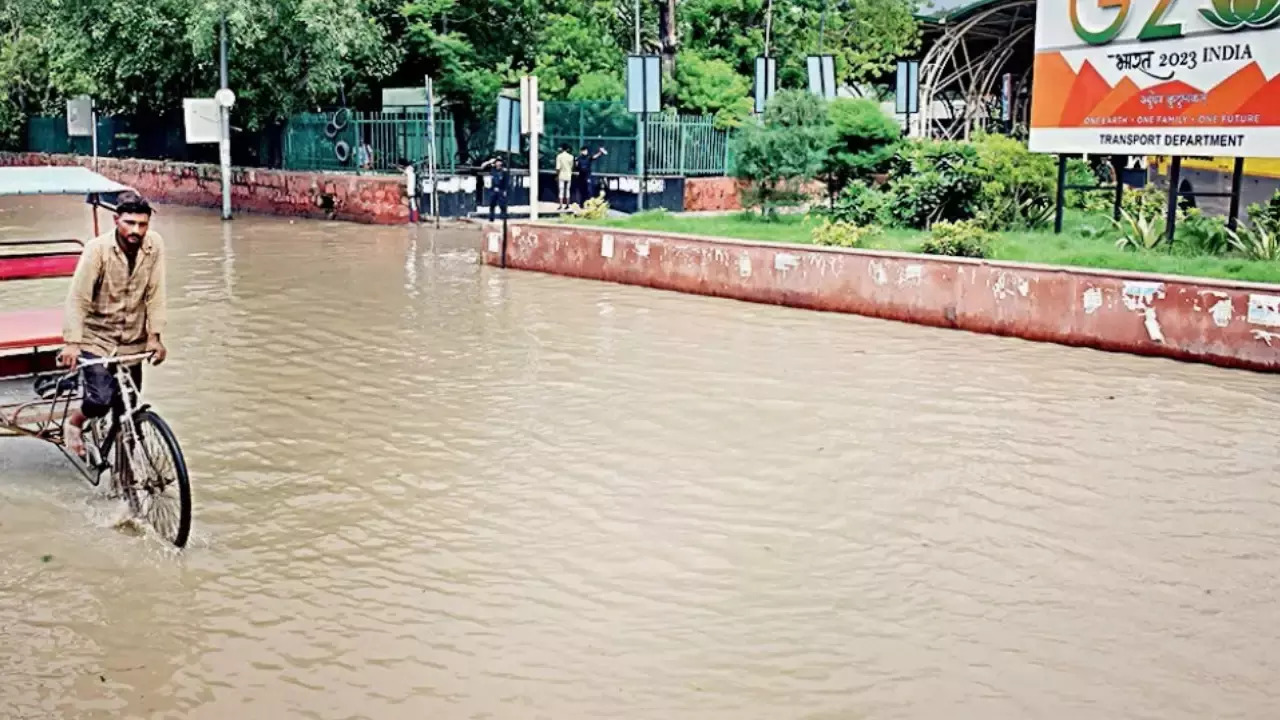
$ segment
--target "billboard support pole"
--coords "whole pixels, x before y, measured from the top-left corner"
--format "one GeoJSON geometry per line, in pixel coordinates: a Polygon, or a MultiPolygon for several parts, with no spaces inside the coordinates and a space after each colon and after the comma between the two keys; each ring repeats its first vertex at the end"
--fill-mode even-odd
{"type": "Polygon", "coordinates": [[[1067,159],[1066,155],[1059,154],[1058,158],[1057,181],[1057,188],[1055,198],[1055,211],[1054,230],[1055,234],[1061,234],[1063,227],[1065,199],[1066,183],[1067,159]]]}
{"type": "Polygon", "coordinates": [[[1166,213],[1166,241],[1172,243],[1174,235],[1181,177],[1181,156],[1173,156],[1171,162],[1169,181],[1168,199],[1166,213]]]}
{"type": "Polygon", "coordinates": [[[1235,158],[1232,180],[1230,208],[1228,222],[1228,228],[1233,231],[1238,230],[1238,220],[1240,209],[1244,162],[1244,157],[1235,158]]]}
{"type": "Polygon", "coordinates": [[[1113,210],[1113,219],[1118,222],[1121,217],[1121,211],[1122,207],[1124,186],[1122,178],[1122,165],[1121,156],[1116,156],[1112,155],[1112,165],[1115,182],[1115,188],[1113,210]]]}

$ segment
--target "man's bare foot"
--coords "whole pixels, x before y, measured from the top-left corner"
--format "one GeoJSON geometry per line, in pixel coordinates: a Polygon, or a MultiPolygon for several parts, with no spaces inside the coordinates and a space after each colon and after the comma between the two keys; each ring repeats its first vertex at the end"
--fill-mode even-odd
{"type": "Polygon", "coordinates": [[[68,451],[78,457],[83,458],[85,454],[82,431],[79,427],[71,423],[67,423],[64,430],[64,445],[68,451]]]}

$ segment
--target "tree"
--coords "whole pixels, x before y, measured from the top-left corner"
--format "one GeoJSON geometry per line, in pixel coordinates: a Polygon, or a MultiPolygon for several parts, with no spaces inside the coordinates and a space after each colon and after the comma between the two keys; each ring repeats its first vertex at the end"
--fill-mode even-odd
{"type": "Polygon", "coordinates": [[[619,100],[625,98],[625,88],[622,82],[615,73],[588,73],[581,76],[578,81],[570,90],[568,94],[568,99],[574,101],[598,101],[619,100]]]}
{"type": "MultiPolygon", "coordinates": [[[[623,70],[622,55],[605,32],[607,14],[602,12],[609,7],[596,3],[585,7],[581,15],[546,15],[538,32],[538,51],[534,64],[539,80],[539,93],[545,99],[563,98],[588,75],[612,75],[620,77],[623,70]]],[[[609,99],[617,99],[620,94],[609,99]]]]}
{"type": "Polygon", "coordinates": [[[885,172],[901,134],[901,129],[896,119],[885,114],[875,100],[842,98],[831,102],[829,110],[834,140],[825,168],[831,195],[837,193],[854,180],[865,179],[876,173],[885,172]]]}
{"type": "Polygon", "coordinates": [[[743,198],[745,204],[760,207],[765,214],[771,214],[777,206],[794,205],[804,199],[803,184],[813,180],[822,168],[832,144],[832,137],[825,101],[805,91],[782,91],[773,97],[766,109],[763,125],[745,124],[735,141],[735,175],[752,183],[743,198]]]}
{"type": "MultiPolygon", "coordinates": [[[[805,56],[818,52],[820,43],[824,52],[835,55],[838,82],[852,84],[874,80],[893,69],[896,59],[915,53],[919,47],[919,27],[914,15],[918,0],[774,0],[770,54],[778,59],[779,87],[804,87],[807,83],[805,56]]],[[[737,72],[750,78],[753,73],[753,58],[764,51],[767,0],[682,0],[680,24],[686,48],[697,50],[709,59],[722,59],[734,66],[737,72]]]]}
{"type": "Polygon", "coordinates": [[[728,62],[720,59],[707,59],[695,51],[686,50],[680,53],[670,93],[678,107],[690,113],[705,114],[714,114],[732,106],[738,101],[749,96],[751,84],[747,78],[738,74],[728,62]]]}

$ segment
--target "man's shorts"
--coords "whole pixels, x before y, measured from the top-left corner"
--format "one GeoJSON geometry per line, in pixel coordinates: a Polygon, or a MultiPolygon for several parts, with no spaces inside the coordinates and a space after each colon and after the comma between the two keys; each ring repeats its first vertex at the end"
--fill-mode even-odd
{"type": "MultiPolygon", "coordinates": [[[[115,365],[94,365],[81,368],[84,384],[84,392],[82,411],[87,418],[104,417],[116,404],[123,408],[119,385],[115,378],[115,365]]],[[[140,392],[142,385],[142,364],[138,363],[128,368],[132,381],[140,392]]],[[[81,351],[81,360],[96,360],[100,357],[86,351],[81,351]]]]}

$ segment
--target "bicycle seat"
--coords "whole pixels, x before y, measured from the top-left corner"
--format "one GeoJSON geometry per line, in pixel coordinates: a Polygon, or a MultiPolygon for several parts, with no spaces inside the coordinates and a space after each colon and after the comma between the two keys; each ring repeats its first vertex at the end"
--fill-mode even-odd
{"type": "Polygon", "coordinates": [[[52,376],[48,375],[39,377],[35,380],[34,387],[37,396],[45,400],[76,392],[79,386],[79,373],[66,376],[52,376]]]}

